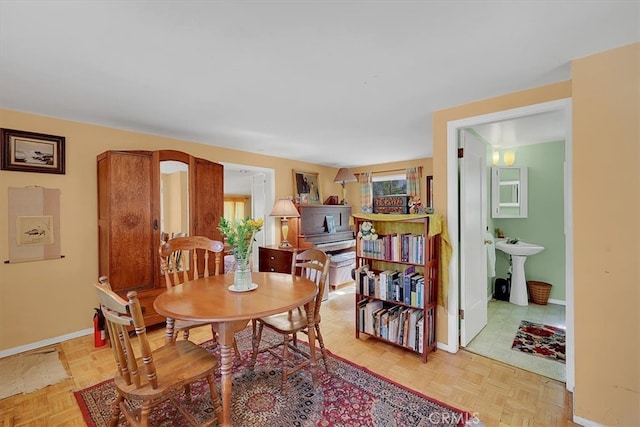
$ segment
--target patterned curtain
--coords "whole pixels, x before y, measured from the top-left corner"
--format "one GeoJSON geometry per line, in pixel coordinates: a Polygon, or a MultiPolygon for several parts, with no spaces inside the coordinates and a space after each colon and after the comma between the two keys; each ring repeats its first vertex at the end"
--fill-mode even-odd
{"type": "Polygon", "coordinates": [[[368,172],[359,173],[358,180],[360,184],[360,194],[361,212],[366,213],[372,213],[373,202],[372,191],[372,174],[368,172]]]}
{"type": "Polygon", "coordinates": [[[411,167],[406,169],[407,191],[407,195],[411,197],[415,196],[420,197],[421,168],[417,167],[411,167]]]}

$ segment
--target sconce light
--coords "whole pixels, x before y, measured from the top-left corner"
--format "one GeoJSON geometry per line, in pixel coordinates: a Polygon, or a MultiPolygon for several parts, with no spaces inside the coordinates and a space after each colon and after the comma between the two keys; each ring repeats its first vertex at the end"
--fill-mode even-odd
{"type": "Polygon", "coordinates": [[[493,166],[497,166],[499,162],[500,157],[500,153],[498,151],[494,151],[493,154],[492,160],[493,166]]]}
{"type": "Polygon", "coordinates": [[[358,180],[349,168],[340,168],[337,174],[334,179],[334,183],[341,183],[342,189],[342,199],[341,204],[346,205],[346,194],[345,183],[350,182],[355,182],[358,180]]]}
{"type": "Polygon", "coordinates": [[[503,156],[504,162],[507,166],[512,166],[515,162],[515,152],[511,151],[506,151],[503,156]]]}
{"type": "Polygon", "coordinates": [[[269,216],[281,217],[281,228],[282,238],[279,248],[288,248],[292,246],[288,240],[288,233],[289,229],[288,224],[288,218],[295,217],[300,217],[299,213],[291,199],[281,199],[276,202],[269,216]]]}

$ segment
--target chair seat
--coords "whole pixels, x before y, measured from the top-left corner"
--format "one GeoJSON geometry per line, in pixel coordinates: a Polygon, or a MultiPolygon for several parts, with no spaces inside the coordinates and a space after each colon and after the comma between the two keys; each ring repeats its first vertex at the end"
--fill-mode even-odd
{"type": "MultiPolygon", "coordinates": [[[[263,323],[268,327],[280,333],[289,333],[293,331],[299,331],[307,327],[308,324],[306,311],[304,307],[299,307],[289,312],[281,313],[265,317],[259,318],[258,321],[263,323]]],[[[320,322],[320,316],[317,317],[316,323],[320,322]]]]}
{"type": "MultiPolygon", "coordinates": [[[[166,345],[152,352],[158,380],[158,387],[154,390],[144,374],[140,376],[141,385],[138,389],[134,383],[127,385],[124,379],[117,372],[114,377],[114,382],[117,388],[126,396],[138,399],[142,396],[148,399],[164,397],[169,389],[179,389],[190,383],[197,377],[205,378],[210,372],[218,367],[218,359],[205,349],[187,340],[181,340],[171,344],[166,345]]],[[[140,357],[137,362],[141,370],[145,370],[143,361],[140,357]]]]}

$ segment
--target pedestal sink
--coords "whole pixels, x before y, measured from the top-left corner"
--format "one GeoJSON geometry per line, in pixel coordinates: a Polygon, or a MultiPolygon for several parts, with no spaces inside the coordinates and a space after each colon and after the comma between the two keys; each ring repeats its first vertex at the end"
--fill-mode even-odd
{"type": "Polygon", "coordinates": [[[509,301],[514,304],[524,306],[528,306],[528,299],[525,275],[524,269],[524,265],[528,256],[534,255],[542,251],[545,247],[521,241],[514,243],[507,243],[507,240],[498,240],[495,245],[496,249],[500,250],[507,254],[511,257],[512,265],[511,291],[509,301]]]}

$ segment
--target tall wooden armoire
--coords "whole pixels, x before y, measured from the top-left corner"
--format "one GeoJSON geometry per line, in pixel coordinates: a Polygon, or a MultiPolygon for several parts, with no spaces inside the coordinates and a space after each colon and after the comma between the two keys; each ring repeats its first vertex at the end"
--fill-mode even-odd
{"type": "Polygon", "coordinates": [[[98,190],[99,276],[108,276],[112,289],[124,297],[129,290],[136,290],[141,303],[146,324],[150,325],[164,322],[165,318],[157,314],[153,308],[153,302],[156,296],[166,289],[161,273],[158,251],[163,237],[173,234],[163,230],[171,209],[183,214],[184,231],[189,235],[202,235],[222,241],[218,226],[223,213],[223,165],[173,150],[154,151],[107,151],[97,156],[98,190]],[[183,170],[184,191],[179,195],[170,195],[161,172],[161,165],[178,164],[183,170]]]}

